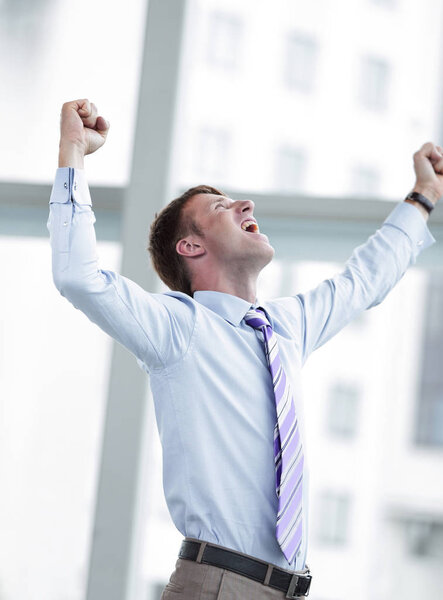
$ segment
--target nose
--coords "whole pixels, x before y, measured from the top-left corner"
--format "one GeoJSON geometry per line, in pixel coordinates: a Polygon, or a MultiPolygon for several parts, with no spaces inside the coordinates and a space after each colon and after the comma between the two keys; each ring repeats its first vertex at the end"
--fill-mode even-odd
{"type": "Polygon", "coordinates": [[[243,213],[247,213],[248,211],[252,213],[255,207],[255,203],[251,200],[244,200],[239,202],[241,202],[241,212],[243,213]]]}

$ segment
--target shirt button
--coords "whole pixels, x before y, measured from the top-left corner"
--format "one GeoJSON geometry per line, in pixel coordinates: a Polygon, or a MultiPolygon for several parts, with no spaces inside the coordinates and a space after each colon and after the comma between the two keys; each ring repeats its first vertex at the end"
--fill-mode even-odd
{"type": "Polygon", "coordinates": [[[65,181],[64,186],[64,188],[67,189],[68,187],[67,183],[65,181]]]}
{"type": "Polygon", "coordinates": [[[75,181],[74,186],[74,190],[78,189],[77,188],[77,184],[75,181]]]}
{"type": "Polygon", "coordinates": [[[63,226],[67,226],[68,224],[68,223],[66,220],[63,224],[63,226]]]}
{"type": "Polygon", "coordinates": [[[423,245],[423,240],[421,240],[417,242],[418,247],[419,246],[423,245]]]}

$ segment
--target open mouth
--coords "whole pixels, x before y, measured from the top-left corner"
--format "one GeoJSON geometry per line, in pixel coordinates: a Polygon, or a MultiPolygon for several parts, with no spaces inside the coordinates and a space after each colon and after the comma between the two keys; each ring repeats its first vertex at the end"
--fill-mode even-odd
{"type": "Polygon", "coordinates": [[[260,233],[258,225],[255,221],[250,220],[246,220],[241,224],[241,228],[245,231],[249,233],[260,233]]]}

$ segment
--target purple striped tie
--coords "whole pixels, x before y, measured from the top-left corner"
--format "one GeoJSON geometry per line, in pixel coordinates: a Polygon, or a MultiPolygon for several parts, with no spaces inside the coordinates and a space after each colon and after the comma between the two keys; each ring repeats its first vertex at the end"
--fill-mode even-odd
{"type": "Polygon", "coordinates": [[[244,322],[263,333],[267,361],[273,380],[273,384],[276,407],[277,421],[274,430],[275,479],[277,496],[279,500],[276,528],[276,536],[279,544],[290,565],[300,547],[302,539],[302,485],[304,457],[292,393],[280,359],[276,336],[263,310],[260,307],[247,311],[244,322]]]}

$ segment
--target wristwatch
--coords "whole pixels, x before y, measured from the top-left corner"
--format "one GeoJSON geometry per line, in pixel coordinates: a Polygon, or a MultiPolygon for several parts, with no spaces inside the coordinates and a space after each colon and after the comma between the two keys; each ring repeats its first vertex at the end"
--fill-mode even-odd
{"type": "Polygon", "coordinates": [[[406,196],[405,200],[408,199],[415,201],[423,205],[429,214],[431,213],[435,206],[430,200],[423,195],[417,192],[411,192],[406,196]]]}

